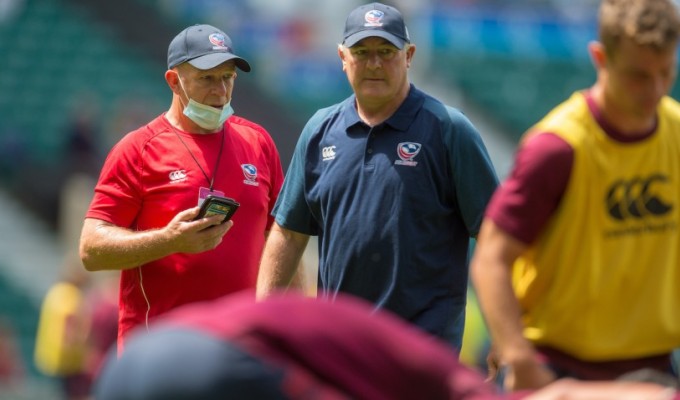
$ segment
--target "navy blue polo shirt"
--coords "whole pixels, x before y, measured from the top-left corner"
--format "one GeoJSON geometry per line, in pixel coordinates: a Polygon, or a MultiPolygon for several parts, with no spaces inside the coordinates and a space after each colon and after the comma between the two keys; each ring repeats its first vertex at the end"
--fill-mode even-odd
{"type": "Polygon", "coordinates": [[[468,279],[468,249],[470,237],[477,235],[486,205],[499,182],[481,137],[468,119],[459,111],[442,103],[411,85],[408,97],[388,120],[372,128],[360,120],[355,107],[354,94],[339,104],[318,111],[307,123],[300,137],[273,214],[278,224],[289,230],[319,237],[319,288],[321,296],[332,297],[338,292],[349,293],[373,302],[376,306],[391,311],[460,348],[462,336],[468,279]]]}

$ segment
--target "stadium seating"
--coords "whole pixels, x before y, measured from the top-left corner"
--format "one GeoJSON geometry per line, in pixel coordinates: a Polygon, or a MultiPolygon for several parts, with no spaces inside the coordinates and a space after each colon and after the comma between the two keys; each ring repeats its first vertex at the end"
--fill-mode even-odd
{"type": "Polygon", "coordinates": [[[110,123],[108,119],[115,118],[115,105],[125,95],[135,92],[140,98],[148,100],[150,114],[160,110],[159,104],[166,88],[161,76],[153,73],[151,68],[131,50],[120,45],[111,29],[93,22],[84,11],[62,0],[26,0],[22,11],[16,18],[0,24],[0,48],[4,56],[0,64],[0,68],[3,72],[0,76],[0,135],[4,129],[18,131],[26,140],[30,160],[47,166],[59,162],[64,150],[65,131],[75,112],[71,99],[78,97],[80,93],[90,93],[100,105],[101,115],[106,116],[100,121],[102,129],[110,123]]]}
{"type": "MultiPolygon", "coordinates": [[[[46,187],[55,188],[55,173],[63,167],[68,127],[79,110],[72,109],[78,104],[75,100],[90,99],[96,103],[102,119],[98,120],[102,146],[108,146],[112,140],[105,137],[108,127],[119,124],[121,104],[133,99],[135,105],[142,104],[144,114],[157,115],[168,103],[167,87],[157,67],[134,50],[121,44],[114,31],[90,18],[86,12],[64,0],[25,0],[19,13],[13,19],[3,19],[0,23],[0,50],[3,55],[0,63],[0,140],[2,159],[0,180],[5,180],[9,168],[16,170],[38,170],[34,182],[17,182],[23,193],[46,187]]],[[[26,287],[18,285],[13,274],[2,273],[28,266],[14,265],[14,261],[33,246],[39,248],[44,245],[40,240],[46,232],[36,232],[20,246],[9,249],[14,253],[2,255],[4,260],[13,259],[12,265],[0,265],[0,319],[6,320],[16,333],[21,354],[29,379],[41,381],[45,379],[35,369],[32,356],[39,309],[38,300],[26,287]]],[[[42,283],[43,278],[52,276],[60,261],[55,258],[52,265],[41,265],[47,271],[34,278],[42,283]]],[[[54,207],[54,197],[45,196],[39,200],[46,206],[54,207]]],[[[56,398],[53,394],[29,398],[56,398]]],[[[0,398],[10,398],[8,394],[0,391],[0,398]]],[[[25,256],[26,262],[33,258],[25,256]]]]}
{"type": "Polygon", "coordinates": [[[586,88],[591,85],[595,78],[595,74],[591,65],[581,62],[569,62],[562,60],[529,59],[504,56],[479,56],[451,55],[441,62],[440,66],[446,66],[445,78],[450,82],[460,87],[465,96],[487,110],[490,118],[494,118],[506,127],[508,133],[514,141],[518,140],[522,133],[553,107],[568,97],[573,91],[586,88]]]}
{"type": "MultiPolygon", "coordinates": [[[[39,307],[24,291],[17,287],[8,279],[4,275],[0,274],[0,322],[11,329],[14,334],[24,366],[30,371],[35,371],[32,361],[34,342],[38,319],[38,313],[39,307]]],[[[4,266],[0,265],[0,271],[4,266]]]]}

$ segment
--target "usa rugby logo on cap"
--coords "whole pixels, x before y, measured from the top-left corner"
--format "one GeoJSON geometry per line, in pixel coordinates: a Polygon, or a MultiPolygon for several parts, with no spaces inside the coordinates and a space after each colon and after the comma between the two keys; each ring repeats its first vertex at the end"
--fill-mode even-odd
{"type": "Polygon", "coordinates": [[[242,164],[241,166],[245,178],[244,183],[253,186],[259,186],[259,183],[257,181],[257,169],[254,165],[250,164],[242,164]]]}
{"type": "Polygon", "coordinates": [[[219,33],[214,33],[210,35],[209,36],[209,40],[214,46],[225,49],[229,50],[230,49],[226,46],[225,45],[225,36],[219,33]]]}
{"type": "Polygon", "coordinates": [[[383,25],[382,20],[384,16],[385,15],[383,11],[377,10],[370,10],[365,14],[365,18],[366,24],[363,26],[372,27],[379,27],[383,25]]]}
{"type": "Polygon", "coordinates": [[[398,144],[397,153],[400,159],[395,161],[395,165],[416,166],[417,162],[413,160],[420,151],[422,147],[421,143],[408,142],[403,142],[398,144]]]}

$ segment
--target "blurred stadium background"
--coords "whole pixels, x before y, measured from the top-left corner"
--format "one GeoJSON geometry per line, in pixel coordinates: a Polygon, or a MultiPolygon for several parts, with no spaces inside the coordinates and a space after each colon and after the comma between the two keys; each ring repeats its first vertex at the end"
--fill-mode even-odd
{"type": "MultiPolygon", "coordinates": [[[[24,370],[22,381],[10,388],[0,383],[0,399],[59,399],[54,382],[36,370],[32,358],[40,302],[77,248],[77,235],[99,166],[111,145],[120,137],[166,109],[171,96],[163,78],[167,45],[175,34],[191,23],[210,23],[221,28],[234,39],[236,53],[250,60],[254,72],[238,75],[233,104],[236,112],[263,125],[275,137],[285,169],[302,126],[315,110],[344,98],[351,92],[336,55],[346,14],[361,2],[354,0],[0,0],[0,261],[0,323],[11,327],[24,370]]],[[[587,42],[595,38],[596,0],[404,0],[388,2],[404,12],[417,51],[411,78],[415,84],[468,114],[483,135],[501,177],[506,174],[516,142],[524,130],[572,91],[587,87],[595,77],[586,50],[587,42]]],[[[484,351],[485,331],[471,295],[471,316],[463,359],[474,364],[484,351]]]]}

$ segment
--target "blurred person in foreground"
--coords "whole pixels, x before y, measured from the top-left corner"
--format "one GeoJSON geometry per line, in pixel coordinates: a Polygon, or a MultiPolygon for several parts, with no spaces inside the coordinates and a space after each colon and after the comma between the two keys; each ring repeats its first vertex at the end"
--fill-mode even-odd
{"type": "Polygon", "coordinates": [[[251,293],[238,293],[210,302],[188,305],[162,316],[149,331],[137,330],[119,359],[111,353],[94,390],[97,400],[114,400],[311,399],[315,400],[354,399],[380,400],[423,399],[431,400],[458,399],[477,400],[508,399],[555,400],[561,399],[662,400],[678,399],[673,390],[660,384],[633,382],[580,382],[572,380],[559,381],[536,393],[526,391],[503,395],[477,371],[463,366],[450,346],[387,312],[374,312],[372,304],[340,293],[333,304],[293,294],[272,296],[266,301],[256,303],[251,293]]]}
{"type": "Polygon", "coordinates": [[[676,77],[680,17],[672,0],[603,0],[599,12],[599,41],[588,45],[598,78],[591,88],[575,93],[527,132],[519,148],[511,175],[494,195],[486,213],[471,266],[472,279],[493,340],[495,357],[505,371],[504,386],[510,390],[541,387],[557,378],[566,376],[582,379],[611,379],[641,367],[672,374],[670,352],[680,345],[680,155],[680,105],[668,96],[676,77]]]}
{"type": "Polygon", "coordinates": [[[259,299],[289,285],[310,235],[319,235],[319,291],[321,297],[332,299],[341,291],[369,300],[375,307],[389,310],[460,349],[463,331],[468,275],[468,249],[470,238],[476,236],[487,203],[497,185],[497,177],[481,137],[470,121],[459,111],[444,104],[416,88],[407,77],[417,47],[411,43],[401,12],[378,2],[355,8],[346,19],[343,42],[338,47],[338,54],[354,94],[342,102],[319,111],[309,120],[300,137],[274,213],[276,219],[264,250],[257,287],[259,299]]]}
{"type": "Polygon", "coordinates": [[[88,270],[121,270],[118,346],[122,350],[126,334],[135,326],[146,325],[157,316],[180,305],[217,298],[230,293],[255,286],[259,261],[266,234],[273,220],[270,215],[283,179],[278,152],[269,134],[259,125],[234,115],[231,103],[237,69],[246,72],[252,70],[248,62],[234,54],[231,40],[224,32],[210,25],[194,25],[183,30],[171,41],[168,51],[168,68],[164,77],[173,94],[169,110],[142,127],[128,134],[113,147],[105,162],[81,233],[80,250],[83,263],[88,270]],[[241,205],[233,219],[224,223],[219,215],[196,220],[200,205],[209,194],[233,198],[241,205]]]}

